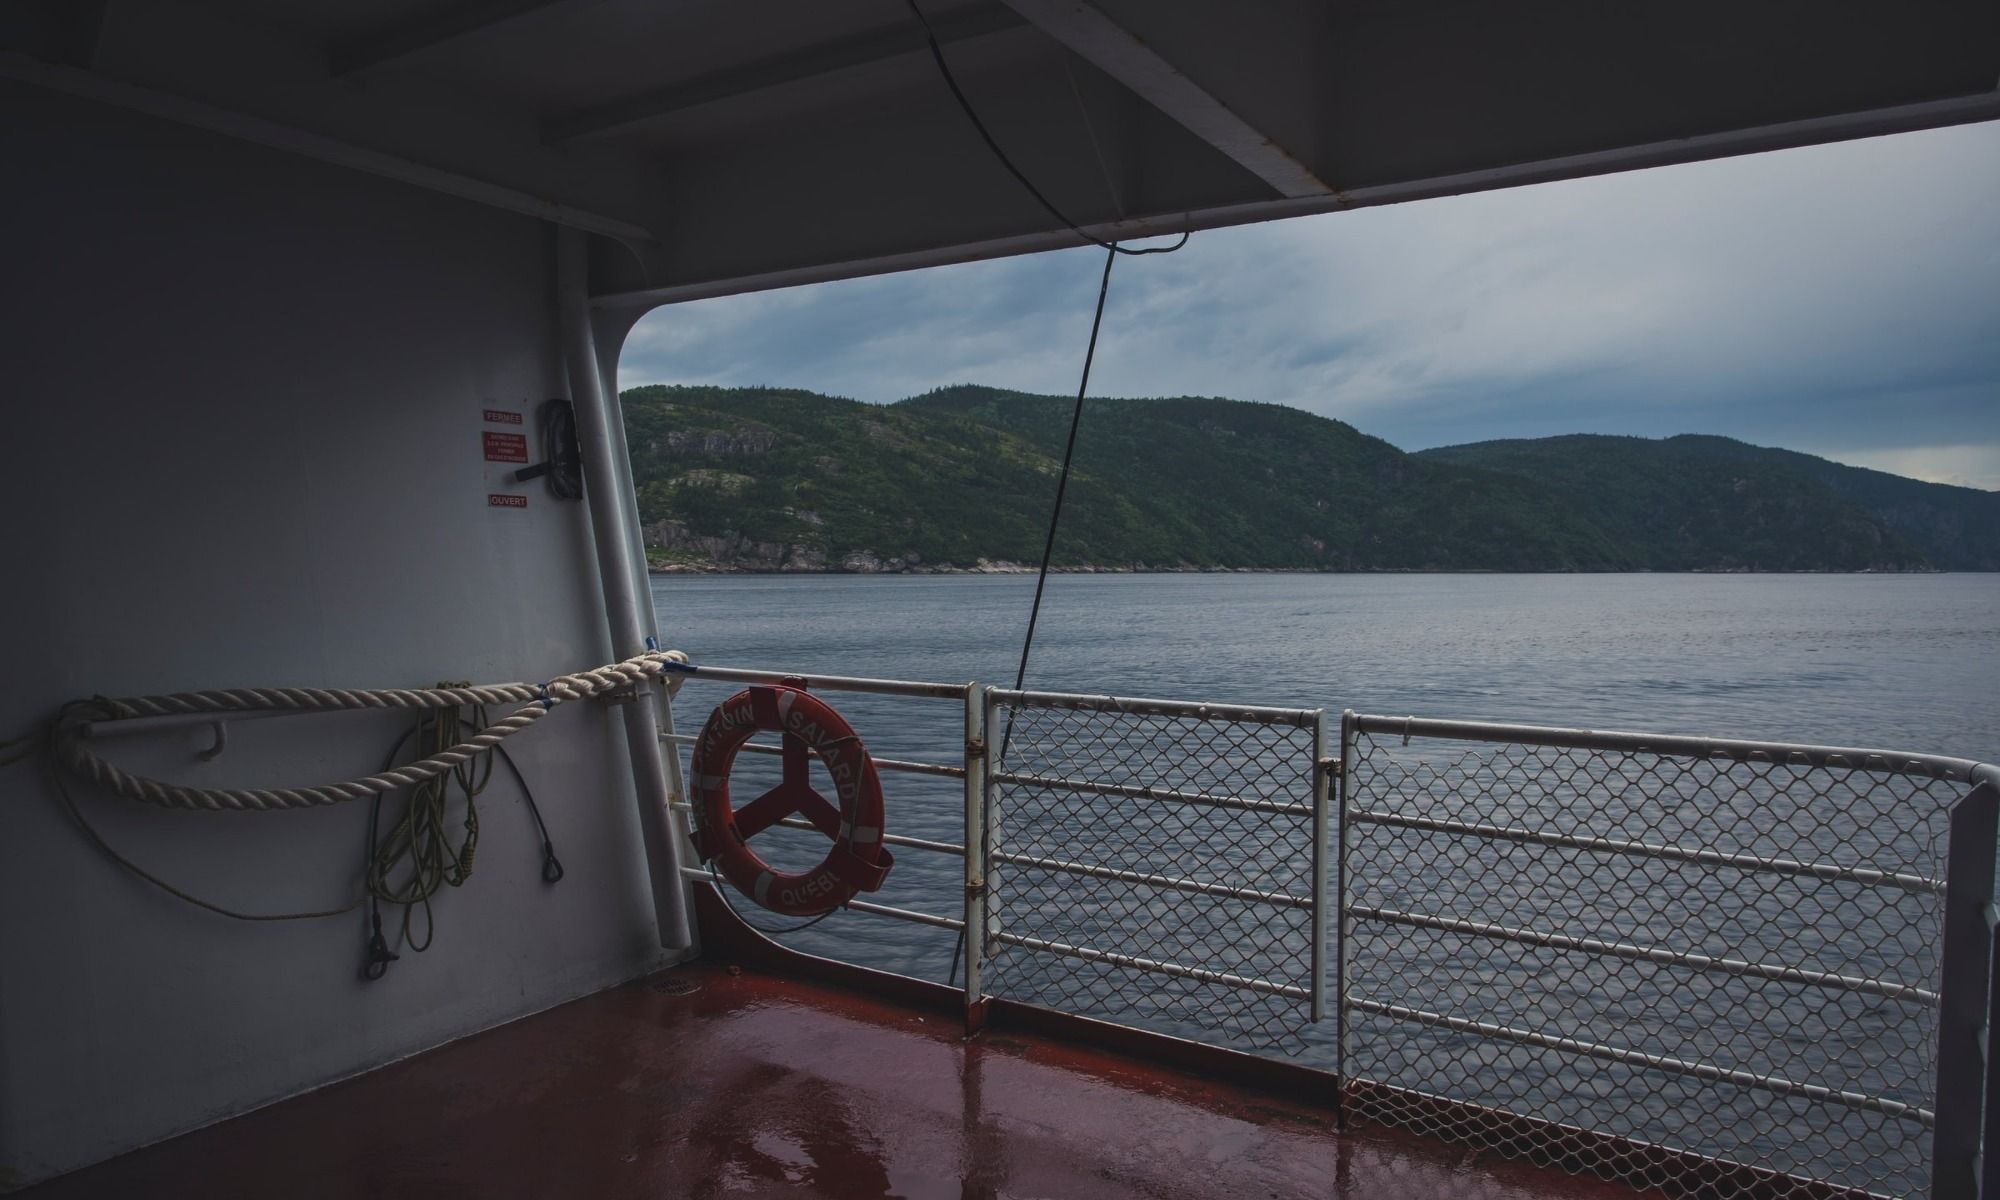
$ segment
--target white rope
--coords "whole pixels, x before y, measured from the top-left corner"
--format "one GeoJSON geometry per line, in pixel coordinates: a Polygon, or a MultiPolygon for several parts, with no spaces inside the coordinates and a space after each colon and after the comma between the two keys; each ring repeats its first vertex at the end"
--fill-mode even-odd
{"type": "Polygon", "coordinates": [[[77,777],[120,796],[172,808],[255,811],[313,807],[360,799],[413,786],[442,774],[533,724],[556,705],[665,681],[671,696],[685,679],[673,666],[688,663],[681,651],[649,652],[621,662],[557,678],[542,685],[515,683],[438,689],[245,689],[86,701],[70,706],[56,733],[59,760],[77,777]],[[83,723],[169,715],[268,712],[327,712],[367,709],[422,709],[511,703],[521,706],[468,739],[432,756],[352,781],[297,788],[261,789],[212,789],[179,785],[127,772],[97,755],[79,729],[83,723]]]}

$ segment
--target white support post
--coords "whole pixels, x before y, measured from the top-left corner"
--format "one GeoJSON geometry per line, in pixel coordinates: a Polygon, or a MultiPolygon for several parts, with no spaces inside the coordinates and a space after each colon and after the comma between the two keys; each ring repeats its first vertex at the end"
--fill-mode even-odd
{"type": "Polygon", "coordinates": [[[987,868],[989,861],[985,832],[986,789],[991,767],[987,737],[988,687],[976,683],[966,687],[964,719],[965,772],[964,777],[965,818],[964,822],[965,872],[964,918],[965,977],[964,989],[968,1035],[977,1031],[979,1006],[983,999],[983,969],[987,938],[986,909],[987,868]]]}
{"type": "MultiPolygon", "coordinates": [[[[640,607],[634,513],[627,510],[619,480],[629,466],[615,432],[619,426],[600,367],[589,295],[586,234],[572,228],[558,229],[558,304],[563,354],[572,391],[589,515],[612,650],[621,659],[645,652],[647,622],[640,607]]],[[[639,688],[631,702],[622,706],[644,850],[651,886],[660,945],[674,951],[692,947],[685,885],[679,868],[678,847],[672,830],[668,776],[660,741],[659,688],[639,688]]]]}
{"type": "Polygon", "coordinates": [[[1340,741],[1337,773],[1336,852],[1333,883],[1334,925],[1334,993],[1336,1102],[1336,1126],[1345,1130],[1347,1121],[1349,1013],[1349,983],[1346,953],[1352,924],[1349,909],[1349,821],[1355,765],[1356,714],[1350,709],[1342,712],[1339,730],[1340,741]]]}
{"type": "Polygon", "coordinates": [[[1316,1024],[1324,1019],[1325,1009],[1329,882],[1329,839],[1332,780],[1339,767],[1339,761],[1328,757],[1327,723],[1324,709],[1315,714],[1313,725],[1312,758],[1313,815],[1312,834],[1311,1001],[1311,1020],[1316,1024]]]}

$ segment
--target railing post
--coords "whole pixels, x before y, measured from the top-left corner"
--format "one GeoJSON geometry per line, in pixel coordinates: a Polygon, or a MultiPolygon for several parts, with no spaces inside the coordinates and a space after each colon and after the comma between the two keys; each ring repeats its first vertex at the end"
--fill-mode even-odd
{"type": "Polygon", "coordinates": [[[2000,829],[2000,791],[1990,781],[1979,783],[1952,808],[1949,819],[1937,1055],[1937,1091],[1933,1149],[1932,1200],[1977,1200],[1981,1184],[1981,1141],[1984,1128],[1989,1005],[1995,927],[1994,900],[1995,841],[2000,829]]]}
{"type": "Polygon", "coordinates": [[[2000,927],[1996,927],[1990,952],[1993,978],[1989,986],[1989,1008],[1985,1049],[1985,1096],[1984,1129],[1981,1160],[1982,1166],[1981,1197],[2000,1197],[2000,1152],[1988,1152],[1984,1148],[1991,1147],[2000,1151],[2000,1070],[1996,1070],[1995,1056],[1995,1033],[2000,1030],[2000,927]]]}
{"type": "Polygon", "coordinates": [[[1340,763],[1328,755],[1327,721],[1324,709],[1314,713],[1312,755],[1313,814],[1312,829],[1311,994],[1311,1020],[1317,1024],[1325,1018],[1326,970],[1326,948],[1328,929],[1329,825],[1333,778],[1338,772],[1340,763]]]}
{"type": "Polygon", "coordinates": [[[1341,716],[1336,821],[1337,853],[1335,863],[1334,899],[1335,909],[1335,1038],[1336,1120],[1339,1127],[1345,1128],[1347,1116],[1348,1064],[1348,998],[1347,949],[1350,929],[1348,880],[1349,832],[1349,815],[1354,766],[1353,750],[1357,715],[1349,708],[1341,716]]]}
{"type": "Polygon", "coordinates": [[[986,884],[989,861],[985,832],[986,789],[991,767],[987,736],[988,686],[974,682],[966,688],[964,719],[964,847],[965,879],[963,925],[965,960],[964,988],[966,1033],[970,1037],[983,1023],[983,968],[986,949],[986,884]]]}

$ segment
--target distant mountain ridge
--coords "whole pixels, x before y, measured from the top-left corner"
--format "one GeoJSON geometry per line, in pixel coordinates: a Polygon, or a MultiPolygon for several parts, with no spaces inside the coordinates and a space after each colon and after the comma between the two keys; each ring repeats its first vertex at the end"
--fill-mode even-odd
{"type": "MultiPolygon", "coordinates": [[[[1650,567],[1663,570],[1716,569],[1727,558],[1755,550],[1768,562],[1783,557],[1778,548],[1756,544],[1760,532],[1782,534],[1784,527],[1726,529],[1725,520],[1759,515],[1759,506],[1737,504],[1732,512],[1714,504],[1724,486],[1737,496],[1754,489],[1759,499],[1803,503],[1825,511],[1827,520],[1853,525],[1863,515],[1885,532],[1884,551],[1900,547],[1916,552],[1931,569],[1959,571],[2000,571],[2000,493],[1915,480],[1783,449],[1760,447],[1714,435],[1683,435],[1662,439],[1593,435],[1570,435],[1530,440],[1498,440],[1417,452],[1421,458],[1536,478],[1576,504],[1587,504],[1615,537],[1650,549],[1650,567]],[[1827,504],[1829,494],[1851,510],[1844,514],[1827,504]]],[[[1858,524],[1850,532],[1869,537],[1858,524]]]]}
{"type": "MultiPolygon", "coordinates": [[[[2000,569],[2000,495],[1924,483],[1718,438],[1560,438],[1482,443],[1408,454],[1345,423],[1281,406],[1209,397],[1090,400],[1054,559],[1064,569],[1127,570],[1484,571],[2000,569]]],[[[1072,400],[961,384],[883,407],[795,389],[650,386],[624,393],[625,417],[649,559],[657,569],[781,571],[1016,570],[1039,559],[1072,400]]]]}

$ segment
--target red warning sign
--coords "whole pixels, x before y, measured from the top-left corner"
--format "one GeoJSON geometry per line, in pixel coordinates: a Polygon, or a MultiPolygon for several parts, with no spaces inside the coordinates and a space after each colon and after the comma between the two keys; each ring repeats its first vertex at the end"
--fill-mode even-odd
{"type": "Polygon", "coordinates": [[[482,411],[485,422],[497,424],[522,425],[524,416],[520,413],[502,410],[486,409],[482,411]]]}
{"type": "Polygon", "coordinates": [[[514,508],[527,508],[528,500],[526,495],[498,494],[488,494],[489,507],[514,508]]]}
{"type": "Polygon", "coordinates": [[[487,461],[527,464],[529,460],[526,435],[493,431],[483,431],[484,456],[487,461]]]}

